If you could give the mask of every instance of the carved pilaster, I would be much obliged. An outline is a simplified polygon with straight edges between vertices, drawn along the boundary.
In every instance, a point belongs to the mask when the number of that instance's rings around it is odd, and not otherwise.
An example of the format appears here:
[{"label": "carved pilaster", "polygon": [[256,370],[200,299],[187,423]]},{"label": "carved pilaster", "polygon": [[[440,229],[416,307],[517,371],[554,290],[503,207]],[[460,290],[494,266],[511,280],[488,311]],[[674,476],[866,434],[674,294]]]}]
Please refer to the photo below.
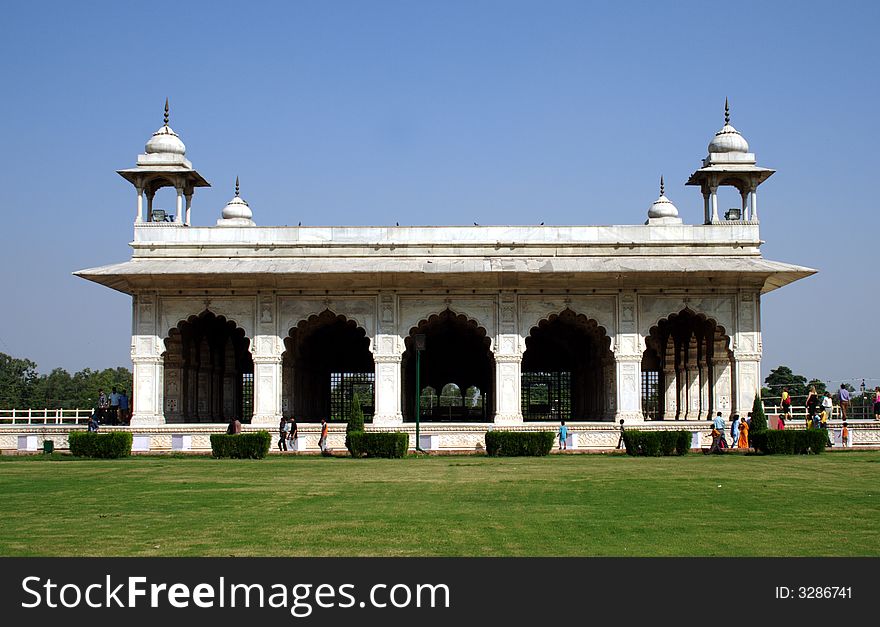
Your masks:
[{"label": "carved pilaster", "polygon": [[254,412],[251,423],[257,425],[277,425],[282,415],[281,404],[281,386],[282,342],[278,335],[274,334],[260,334],[254,337],[251,347],[254,366]]}]

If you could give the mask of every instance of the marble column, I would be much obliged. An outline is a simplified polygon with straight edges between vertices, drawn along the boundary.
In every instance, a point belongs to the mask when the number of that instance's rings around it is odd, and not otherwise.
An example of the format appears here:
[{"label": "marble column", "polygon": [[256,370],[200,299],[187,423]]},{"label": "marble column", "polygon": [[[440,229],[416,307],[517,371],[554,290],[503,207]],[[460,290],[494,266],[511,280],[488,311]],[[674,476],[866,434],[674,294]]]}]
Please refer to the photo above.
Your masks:
[{"label": "marble column", "polygon": [[396,426],[403,424],[402,399],[402,352],[400,348],[403,344],[402,339],[395,335],[385,334],[379,334],[376,339],[377,349],[373,356],[375,365],[375,411],[373,419],[373,425],[380,426]]},{"label": "marble column", "polygon": [[686,369],[687,385],[687,405],[686,420],[698,420],[700,416],[700,388],[697,338],[692,334],[687,345],[687,365]]},{"label": "marble column", "polygon": [[185,217],[184,224],[188,227],[191,223],[191,210],[193,193],[191,190],[185,194]]},{"label": "marble column", "polygon": [[495,413],[493,423],[498,424],[519,424],[523,423],[521,383],[521,374],[524,340],[518,333],[501,333],[496,338],[494,355],[495,363]]},{"label": "marble column", "polygon": [[254,368],[254,412],[251,424],[277,426],[282,416],[280,385],[281,387],[282,341],[276,334],[260,334],[255,336],[251,346]]},{"label": "marble column", "polygon": [[676,377],[674,343],[670,336],[667,342],[667,347],[663,358],[662,369],[662,388],[664,403],[663,420],[675,420],[677,416],[678,404],[677,384]]},{"label": "marble column", "polygon": [[137,195],[137,210],[135,223],[139,223],[143,222],[143,204],[144,206],[143,197],[143,193],[144,191],[142,187],[136,187]]}]

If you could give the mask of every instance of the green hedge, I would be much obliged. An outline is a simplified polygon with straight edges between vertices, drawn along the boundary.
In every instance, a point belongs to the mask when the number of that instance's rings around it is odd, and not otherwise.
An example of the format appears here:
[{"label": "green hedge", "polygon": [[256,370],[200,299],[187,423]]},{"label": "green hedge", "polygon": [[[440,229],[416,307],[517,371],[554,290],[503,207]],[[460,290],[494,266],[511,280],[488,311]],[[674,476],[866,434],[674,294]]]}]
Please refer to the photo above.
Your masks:
[{"label": "green hedge", "polygon": [[828,443],[828,431],[823,429],[816,429],[800,430],[787,429],[783,430],[768,430],[756,433],[750,437],[751,442],[756,451],[766,454],[818,454],[824,451]]},{"label": "green hedge", "polygon": [[251,433],[244,433],[231,435],[225,434],[212,434],[210,438],[213,456],[217,458],[262,459],[268,454],[271,444],[272,437],[267,430]]},{"label": "green hedge", "polygon": [[487,431],[485,439],[486,445],[486,451],[489,456],[545,456],[549,454],[555,440],[555,433],[549,431],[535,432],[501,431]]},{"label": "green hedge", "polygon": [[651,431],[625,430],[623,436],[627,454],[634,456],[661,456],[684,455],[689,452],[692,440],[692,434],[688,431]]},{"label": "green hedge", "polygon": [[70,451],[74,456],[107,459],[112,459],[130,456],[132,445],[132,432],[116,432],[100,433],[81,431],[70,432],[68,439]]},{"label": "green hedge", "polygon": [[347,436],[350,453],[354,457],[402,458],[407,455],[409,443],[409,437],[407,433],[397,432],[376,432],[352,431]]}]

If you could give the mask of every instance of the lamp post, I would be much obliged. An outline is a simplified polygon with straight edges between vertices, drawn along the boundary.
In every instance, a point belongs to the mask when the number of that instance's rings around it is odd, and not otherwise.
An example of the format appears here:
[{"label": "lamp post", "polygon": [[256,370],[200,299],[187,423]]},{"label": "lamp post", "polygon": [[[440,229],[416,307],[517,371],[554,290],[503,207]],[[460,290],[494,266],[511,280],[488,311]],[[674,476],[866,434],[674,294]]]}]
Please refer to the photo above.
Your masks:
[{"label": "lamp post", "polygon": [[861,394],[862,400],[861,405],[863,416],[861,417],[866,418],[870,415],[867,410],[868,404],[868,400],[866,396],[866,388],[865,379],[863,378],[860,385]]},{"label": "lamp post", "polygon": [[421,353],[426,347],[426,334],[417,334],[413,336],[416,353],[415,396],[416,442],[415,450],[419,452],[425,452],[421,449],[420,442],[420,396],[421,392],[420,379],[420,369]]}]

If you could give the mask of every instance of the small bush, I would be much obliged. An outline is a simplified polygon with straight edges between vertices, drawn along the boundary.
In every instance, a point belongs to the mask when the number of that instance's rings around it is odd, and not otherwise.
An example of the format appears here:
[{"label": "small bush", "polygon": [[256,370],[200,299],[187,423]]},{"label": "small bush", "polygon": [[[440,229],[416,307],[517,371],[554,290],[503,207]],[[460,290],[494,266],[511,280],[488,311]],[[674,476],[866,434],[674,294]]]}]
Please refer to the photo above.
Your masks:
[{"label": "small bush", "polygon": [[409,444],[409,437],[407,433],[397,432],[376,432],[352,431],[347,436],[350,454],[354,457],[395,458],[402,458],[406,456]]},{"label": "small bush", "polygon": [[535,432],[503,431],[493,431],[486,432],[486,451],[489,456],[545,456],[549,454],[555,440],[555,433],[549,431]]},{"label": "small bush", "polygon": [[684,455],[689,452],[693,435],[688,431],[651,431],[625,430],[623,436],[627,454],[634,456],[663,456]]},{"label": "small bush", "polygon": [[71,454],[78,457],[84,457],[106,459],[114,459],[130,456],[132,443],[132,432],[118,432],[100,433],[80,431],[74,431],[69,434],[68,441]]},{"label": "small bush", "polygon": [[790,455],[801,454],[818,454],[824,451],[828,443],[828,431],[823,429],[816,429],[800,430],[786,429],[784,430],[768,430],[756,433],[752,439],[752,444],[756,451],[765,454],[786,454]]},{"label": "small bush", "polygon": [[364,432],[364,416],[358,394],[354,394],[352,401],[349,420],[346,427],[346,434],[345,445],[351,454],[352,452],[349,436],[351,432]]},{"label": "small bush", "polygon": [[268,431],[260,431],[253,433],[244,433],[231,435],[225,434],[212,434],[210,438],[212,450],[212,455],[216,458],[257,459],[265,458],[269,451],[272,438]]}]

